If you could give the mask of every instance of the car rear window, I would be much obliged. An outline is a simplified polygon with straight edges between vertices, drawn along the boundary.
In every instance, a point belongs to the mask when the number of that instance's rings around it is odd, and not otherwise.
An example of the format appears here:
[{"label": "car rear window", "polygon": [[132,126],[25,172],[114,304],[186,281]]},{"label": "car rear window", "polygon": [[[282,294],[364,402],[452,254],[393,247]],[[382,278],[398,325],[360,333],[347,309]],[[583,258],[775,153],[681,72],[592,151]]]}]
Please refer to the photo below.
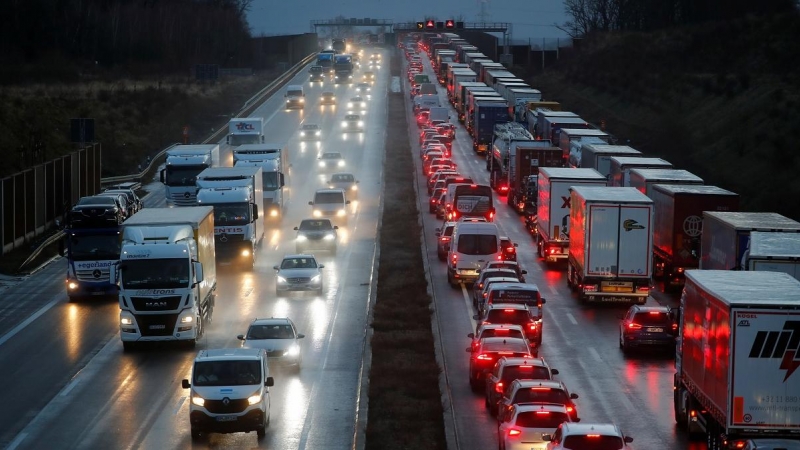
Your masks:
[{"label": "car rear window", "polygon": [[525,337],[520,329],[500,328],[489,328],[484,330],[481,334],[480,338],[493,337],[502,337],[517,338],[524,339]]},{"label": "car rear window", "polygon": [[492,289],[489,293],[491,303],[511,303],[524,304],[530,306],[536,306],[541,299],[540,292],[530,289]]},{"label": "car rear window", "polygon": [[518,379],[551,379],[549,370],[546,367],[530,365],[512,365],[504,367],[502,377],[504,381],[510,381]]},{"label": "car rear window", "polygon": [[[564,390],[548,388],[532,387],[528,388],[519,389],[514,397],[513,402],[517,404],[522,403],[547,403],[566,404],[570,401]],[[576,449],[591,448],[595,448],[590,446],[591,447],[575,447]]]},{"label": "car rear window", "polygon": [[485,321],[491,323],[503,323],[523,325],[527,324],[530,318],[530,313],[525,310],[517,310],[493,309],[488,312],[487,317]]},{"label": "car rear window", "polygon": [[[556,429],[562,423],[569,420],[567,414],[562,412],[548,411],[528,411],[517,414],[515,425],[526,428],[537,428]],[[590,448],[594,449],[594,447],[574,447],[578,449]]]},{"label": "car rear window", "polygon": [[638,312],[634,317],[633,322],[640,325],[647,326],[671,326],[671,320],[666,313],[660,312],[653,314],[650,312]]},{"label": "car rear window", "polygon": [[623,448],[623,440],[619,437],[615,436],[595,435],[573,435],[565,437],[564,442],[564,448],[577,450],[581,449],[604,450],[619,450]]},{"label": "car rear window", "polygon": [[482,347],[482,351],[494,352],[498,352],[503,351],[507,352],[528,353],[528,349],[527,345],[524,341],[510,340],[509,341],[485,342]]},{"label": "car rear window", "polygon": [[498,244],[496,236],[488,234],[465,234],[458,237],[458,243],[457,252],[468,255],[484,255],[496,253],[498,248]]}]

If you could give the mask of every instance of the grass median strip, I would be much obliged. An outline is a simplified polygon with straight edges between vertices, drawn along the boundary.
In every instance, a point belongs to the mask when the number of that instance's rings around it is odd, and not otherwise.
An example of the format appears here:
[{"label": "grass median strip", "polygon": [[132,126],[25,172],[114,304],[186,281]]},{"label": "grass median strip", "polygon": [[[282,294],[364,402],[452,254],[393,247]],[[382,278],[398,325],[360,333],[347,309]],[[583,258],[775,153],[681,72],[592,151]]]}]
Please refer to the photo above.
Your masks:
[{"label": "grass median strip", "polygon": [[[386,450],[397,449],[446,449],[439,378],[440,369],[435,359],[434,342],[431,326],[431,299],[428,293],[420,245],[420,231],[414,185],[414,167],[407,131],[403,93],[390,93],[388,105],[388,128],[385,148],[386,154],[384,172],[384,213],[380,235],[380,254],[376,302],[373,316],[372,359],[370,374],[368,420],[366,434],[366,448]],[[390,68],[393,76],[401,75],[398,57],[392,57]]]}]

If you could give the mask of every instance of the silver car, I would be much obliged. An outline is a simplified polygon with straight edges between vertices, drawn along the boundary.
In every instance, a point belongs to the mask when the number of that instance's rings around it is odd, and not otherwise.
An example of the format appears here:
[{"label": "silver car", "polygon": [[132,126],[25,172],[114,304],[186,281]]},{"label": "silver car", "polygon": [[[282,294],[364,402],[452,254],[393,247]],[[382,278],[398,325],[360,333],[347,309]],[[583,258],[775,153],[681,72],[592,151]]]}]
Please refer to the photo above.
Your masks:
[{"label": "silver car", "polygon": [[322,270],[325,266],[318,263],[314,256],[309,254],[286,255],[280,264],[273,267],[276,272],[276,294],[287,291],[315,291],[321,295],[323,291],[323,287]]},{"label": "silver car", "polygon": [[302,362],[302,355],[299,340],[305,338],[304,334],[298,334],[293,322],[287,318],[268,318],[264,319],[255,319],[251,322],[246,335],[240,335],[236,337],[242,341],[242,348],[249,348],[266,349],[269,363],[276,363],[282,365],[290,365],[299,370]]},{"label": "silver car", "polygon": [[351,173],[333,173],[327,183],[330,189],[343,189],[345,192],[348,199],[353,200],[358,199],[358,185],[359,181],[355,179],[354,175]]}]

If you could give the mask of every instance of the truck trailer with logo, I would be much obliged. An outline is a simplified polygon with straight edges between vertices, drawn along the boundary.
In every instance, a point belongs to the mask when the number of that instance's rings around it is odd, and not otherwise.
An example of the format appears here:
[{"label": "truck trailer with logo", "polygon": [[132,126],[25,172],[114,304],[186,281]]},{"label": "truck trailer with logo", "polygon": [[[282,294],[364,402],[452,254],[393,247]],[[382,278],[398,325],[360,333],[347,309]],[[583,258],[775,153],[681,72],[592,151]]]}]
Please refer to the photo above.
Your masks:
[{"label": "truck trailer with logo", "polygon": [[253,117],[249,118],[234,118],[229,121],[229,132],[227,138],[227,144],[235,147],[246,144],[259,144],[264,142],[265,138],[264,132],[265,128],[264,119],[261,117]]}]

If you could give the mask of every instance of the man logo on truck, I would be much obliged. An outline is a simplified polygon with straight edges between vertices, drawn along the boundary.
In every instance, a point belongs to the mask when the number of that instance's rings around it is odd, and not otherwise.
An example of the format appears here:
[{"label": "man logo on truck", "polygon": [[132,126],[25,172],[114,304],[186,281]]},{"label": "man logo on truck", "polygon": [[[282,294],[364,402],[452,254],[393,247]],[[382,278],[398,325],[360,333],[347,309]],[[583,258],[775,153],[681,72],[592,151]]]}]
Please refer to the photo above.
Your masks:
[{"label": "man logo on truck", "polygon": [[646,228],[644,226],[639,224],[636,220],[630,219],[628,219],[623,222],[623,227],[626,231],[630,231],[636,229],[642,229]]},{"label": "man logo on truck", "polygon": [[779,368],[786,371],[784,382],[793,374],[800,365],[800,321],[786,321],[782,331],[759,331],[756,336],[749,354],[749,358],[781,358],[781,363]]}]

